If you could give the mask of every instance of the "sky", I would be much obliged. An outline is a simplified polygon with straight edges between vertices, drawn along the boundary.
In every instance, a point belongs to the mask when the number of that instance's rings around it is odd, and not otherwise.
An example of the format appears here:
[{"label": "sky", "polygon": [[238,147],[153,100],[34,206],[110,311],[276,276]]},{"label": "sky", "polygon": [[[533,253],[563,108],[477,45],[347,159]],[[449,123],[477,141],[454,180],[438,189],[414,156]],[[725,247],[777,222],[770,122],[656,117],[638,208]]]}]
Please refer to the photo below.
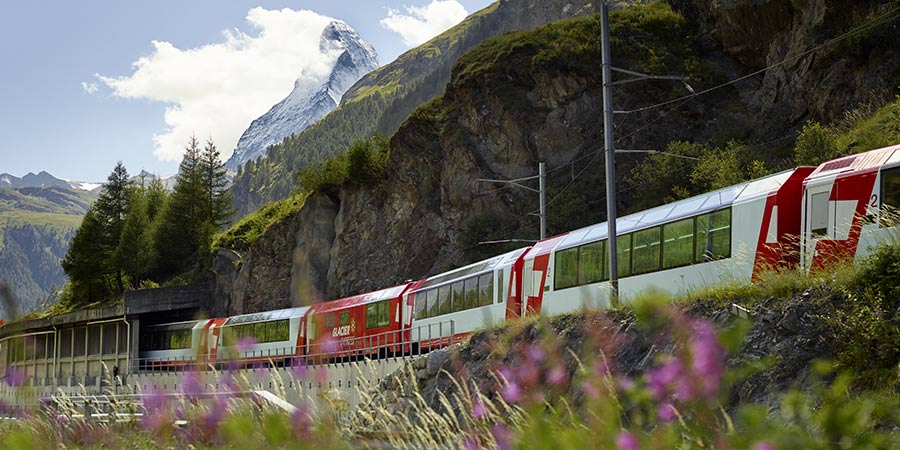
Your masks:
[{"label": "sky", "polygon": [[118,160],[123,162],[131,175],[146,171],[165,176],[175,174],[185,141],[192,133],[202,140],[213,138],[226,160],[249,123],[291,92],[295,79],[319,76],[329,69],[330,56],[319,53],[318,41],[322,28],[333,19],[343,20],[374,46],[383,65],[489,4],[492,0],[160,0],[135,2],[116,0],[48,0],[36,2],[17,2],[4,5],[5,24],[0,29],[0,91],[3,101],[0,117],[0,172],[19,176],[44,170],[60,178],[79,181],[104,181]]}]

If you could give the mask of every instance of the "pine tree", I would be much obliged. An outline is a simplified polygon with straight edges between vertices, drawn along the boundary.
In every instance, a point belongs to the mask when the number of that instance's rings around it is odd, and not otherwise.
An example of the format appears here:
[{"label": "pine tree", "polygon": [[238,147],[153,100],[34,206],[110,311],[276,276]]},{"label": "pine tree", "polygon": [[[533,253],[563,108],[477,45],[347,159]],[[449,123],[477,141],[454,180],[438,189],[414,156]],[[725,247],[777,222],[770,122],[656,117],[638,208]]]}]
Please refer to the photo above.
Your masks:
[{"label": "pine tree", "polygon": [[201,165],[203,169],[203,180],[206,199],[205,204],[204,220],[210,223],[216,232],[227,224],[230,217],[234,212],[232,208],[232,195],[228,188],[229,182],[227,178],[227,172],[220,158],[220,154],[212,139],[209,138],[201,156]]},{"label": "pine tree", "polygon": [[85,215],[75,235],[72,240],[65,258],[61,262],[62,268],[69,278],[71,298],[64,299],[64,303],[77,304],[89,304],[106,298],[109,293],[107,288],[106,280],[109,267],[104,256],[106,250],[103,241],[106,232],[103,221],[96,211],[94,206]]},{"label": "pine tree", "polygon": [[174,188],[156,231],[155,245],[159,258],[159,267],[163,276],[167,276],[181,273],[193,266],[193,261],[196,256],[200,231],[204,220],[203,214],[205,201],[201,152],[198,140],[193,135],[186,147]]},{"label": "pine tree", "polygon": [[103,186],[95,205],[96,215],[103,225],[102,246],[101,253],[97,255],[116,275],[116,280],[119,294],[124,293],[124,283],[122,269],[114,264],[113,256],[120,241],[130,202],[131,183],[126,169],[121,161],[119,161]]},{"label": "pine tree", "polygon": [[154,254],[150,231],[150,219],[148,215],[148,196],[145,189],[135,186],[131,190],[131,198],[126,218],[117,248],[112,258],[117,269],[125,273],[131,288],[136,288],[140,286],[140,281],[150,273]]}]

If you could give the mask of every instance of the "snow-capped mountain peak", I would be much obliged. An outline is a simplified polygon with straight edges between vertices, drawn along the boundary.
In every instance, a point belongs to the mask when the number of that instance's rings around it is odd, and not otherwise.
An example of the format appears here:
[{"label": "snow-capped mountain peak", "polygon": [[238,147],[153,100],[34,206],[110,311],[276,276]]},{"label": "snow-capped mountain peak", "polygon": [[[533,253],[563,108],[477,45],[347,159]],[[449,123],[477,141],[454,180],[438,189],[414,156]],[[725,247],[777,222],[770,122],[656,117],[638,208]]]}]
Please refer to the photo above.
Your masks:
[{"label": "snow-capped mountain peak", "polygon": [[333,58],[332,69],[327,76],[319,79],[302,76],[298,78],[291,93],[262,116],[254,120],[239,140],[233,155],[225,164],[227,168],[235,170],[246,161],[265,155],[265,151],[269,146],[280,143],[285,137],[301,132],[337,107],[344,93],[364,75],[378,67],[377,53],[371,44],[362,39],[348,24],[336,20],[331,22],[324,28],[320,38],[319,49],[323,55]]}]

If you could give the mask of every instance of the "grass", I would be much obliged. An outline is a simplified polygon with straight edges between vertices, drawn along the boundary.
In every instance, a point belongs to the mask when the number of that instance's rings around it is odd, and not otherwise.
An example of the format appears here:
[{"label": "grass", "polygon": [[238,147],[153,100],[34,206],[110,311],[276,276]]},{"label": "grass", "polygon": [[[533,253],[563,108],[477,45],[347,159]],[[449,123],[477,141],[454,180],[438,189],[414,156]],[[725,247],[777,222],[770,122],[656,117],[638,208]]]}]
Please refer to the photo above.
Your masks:
[{"label": "grass", "polygon": [[244,217],[230,228],[214,237],[212,246],[214,252],[218,249],[222,248],[240,251],[246,251],[272,226],[298,213],[302,208],[306,199],[306,195],[296,194],[287,199],[270,203],[265,205],[256,211]]}]

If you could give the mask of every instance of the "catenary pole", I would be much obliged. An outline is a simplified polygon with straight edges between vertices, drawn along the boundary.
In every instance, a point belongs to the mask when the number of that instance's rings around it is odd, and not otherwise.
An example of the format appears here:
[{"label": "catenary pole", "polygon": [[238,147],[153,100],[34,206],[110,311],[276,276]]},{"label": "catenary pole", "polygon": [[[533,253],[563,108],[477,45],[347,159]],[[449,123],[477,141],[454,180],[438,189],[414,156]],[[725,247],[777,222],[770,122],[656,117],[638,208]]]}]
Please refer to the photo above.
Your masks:
[{"label": "catenary pole", "polygon": [[605,0],[601,0],[601,42],[603,95],[604,131],[606,179],[607,212],[608,234],[607,245],[609,256],[609,265],[610,301],[611,306],[618,306],[619,301],[616,226],[615,166],[614,157],[615,153],[613,139],[613,113],[611,93],[612,89],[609,23],[609,17],[608,6]]},{"label": "catenary pole", "polygon": [[546,238],[547,226],[546,196],[545,182],[546,176],[544,161],[539,163],[539,168],[540,212],[540,239],[542,240]]}]

